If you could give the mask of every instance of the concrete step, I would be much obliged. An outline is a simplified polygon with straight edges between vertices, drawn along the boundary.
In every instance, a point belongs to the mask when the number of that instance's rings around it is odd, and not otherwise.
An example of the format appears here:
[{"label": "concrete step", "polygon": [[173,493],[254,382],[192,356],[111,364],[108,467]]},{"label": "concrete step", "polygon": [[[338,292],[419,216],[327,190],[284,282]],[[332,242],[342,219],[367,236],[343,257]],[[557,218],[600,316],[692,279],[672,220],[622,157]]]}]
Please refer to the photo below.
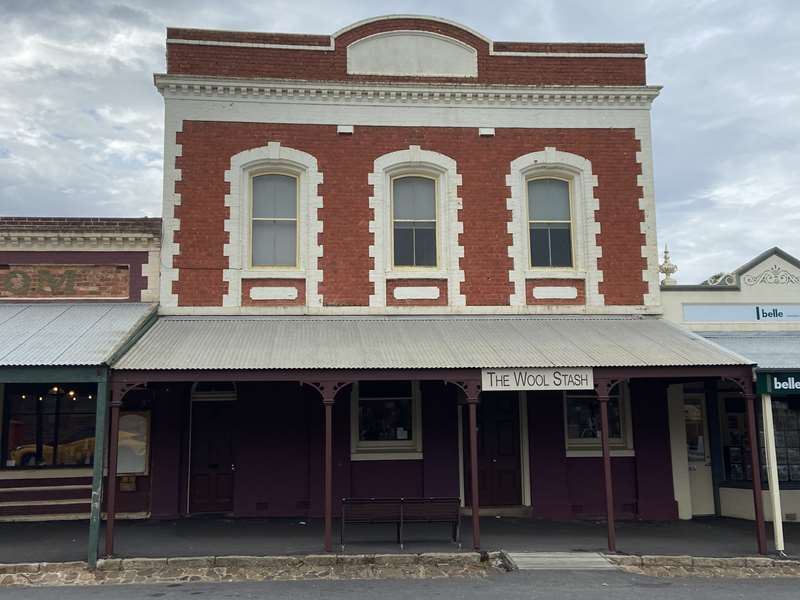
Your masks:
[{"label": "concrete step", "polygon": [[529,553],[508,553],[508,555],[520,570],[616,570],[616,566],[612,564],[601,554],[592,552],[531,552]]}]

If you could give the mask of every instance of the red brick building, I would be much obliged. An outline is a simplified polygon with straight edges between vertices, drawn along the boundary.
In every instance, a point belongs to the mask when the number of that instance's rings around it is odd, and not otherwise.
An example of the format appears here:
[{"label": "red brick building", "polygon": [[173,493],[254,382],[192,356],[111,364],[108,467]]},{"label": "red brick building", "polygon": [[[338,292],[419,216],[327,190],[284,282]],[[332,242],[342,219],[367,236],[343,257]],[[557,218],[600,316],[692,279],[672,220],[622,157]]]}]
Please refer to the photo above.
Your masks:
[{"label": "red brick building", "polygon": [[[496,42],[450,21],[424,17],[384,17],[356,23],[330,36],[167,29],[167,73],[154,76],[165,103],[165,157],[160,319],[112,368],[111,454],[120,439],[113,423],[128,410],[152,412],[148,471],[107,491],[111,524],[116,507],[164,519],[209,512],[244,517],[324,517],[326,550],[344,498],[455,498],[466,511],[477,505],[545,519],[608,518],[610,547],[614,548],[614,519],[676,519],[666,393],[670,381],[731,378],[752,401],[750,364],[661,320],[649,110],[660,89],[647,84],[643,44],[551,44]],[[480,547],[478,512],[473,509],[472,546]]]}]

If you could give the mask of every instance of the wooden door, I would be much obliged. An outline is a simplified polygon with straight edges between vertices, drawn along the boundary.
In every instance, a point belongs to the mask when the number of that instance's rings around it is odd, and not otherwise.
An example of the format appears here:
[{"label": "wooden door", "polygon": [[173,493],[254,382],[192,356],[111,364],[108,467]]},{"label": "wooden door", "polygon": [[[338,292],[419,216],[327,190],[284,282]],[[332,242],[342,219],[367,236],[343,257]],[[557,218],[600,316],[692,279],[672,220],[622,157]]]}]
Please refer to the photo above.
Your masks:
[{"label": "wooden door", "polygon": [[228,513],[233,511],[233,498],[235,466],[232,434],[235,403],[230,401],[192,402],[192,418],[189,503],[189,513]]},{"label": "wooden door", "polygon": [[[521,505],[520,435],[519,424],[519,398],[517,392],[483,392],[478,407],[478,473],[479,501],[481,506],[514,506]],[[464,421],[465,474],[465,489],[467,496],[467,504],[471,503],[469,496],[470,484],[468,419]]]}]

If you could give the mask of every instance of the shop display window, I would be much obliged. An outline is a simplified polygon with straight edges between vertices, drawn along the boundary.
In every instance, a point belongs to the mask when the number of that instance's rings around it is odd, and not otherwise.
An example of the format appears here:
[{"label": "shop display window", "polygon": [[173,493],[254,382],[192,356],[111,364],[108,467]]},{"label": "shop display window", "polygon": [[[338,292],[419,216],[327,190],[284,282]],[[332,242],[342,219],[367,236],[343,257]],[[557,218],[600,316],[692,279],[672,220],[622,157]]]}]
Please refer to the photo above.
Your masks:
[{"label": "shop display window", "polygon": [[[600,404],[594,391],[585,392],[566,392],[564,402],[567,449],[599,449],[601,445],[601,431]],[[610,446],[616,448],[628,448],[630,437],[628,431],[629,419],[629,404],[623,388],[623,392],[611,395],[608,402],[609,440]]]},{"label": "shop display window", "polygon": [[[800,486],[800,396],[777,399],[773,399],[773,419],[775,431],[776,459],[779,482]],[[743,482],[752,481],[753,474],[750,462],[750,446],[747,431],[746,402],[740,398],[726,398],[723,402],[723,440],[726,480],[733,482]],[[763,482],[767,482],[766,456],[762,415],[759,406],[757,411],[760,475]]]},{"label": "shop display window", "polygon": [[354,386],[351,411],[352,449],[353,458],[364,457],[372,457],[395,453],[406,454],[405,458],[411,458],[421,451],[419,387],[417,383],[403,381],[395,382],[381,381],[379,382],[360,382]]},{"label": "shop display window", "polygon": [[3,452],[2,465],[5,469],[47,467],[90,467],[94,460],[96,384],[61,385],[57,384],[10,384],[5,387],[5,396],[3,426]]}]

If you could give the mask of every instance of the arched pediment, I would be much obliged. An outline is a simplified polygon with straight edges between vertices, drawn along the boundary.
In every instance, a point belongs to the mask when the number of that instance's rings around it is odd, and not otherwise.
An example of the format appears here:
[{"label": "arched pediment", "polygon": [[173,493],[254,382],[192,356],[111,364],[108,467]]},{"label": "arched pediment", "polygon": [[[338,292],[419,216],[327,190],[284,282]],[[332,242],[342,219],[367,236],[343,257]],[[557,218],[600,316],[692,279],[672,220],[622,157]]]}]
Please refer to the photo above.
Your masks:
[{"label": "arched pediment", "polygon": [[478,72],[477,57],[477,49],[457,39],[433,32],[418,30],[394,30],[375,34],[356,40],[347,47],[347,70],[349,74],[427,77],[477,77]]}]

